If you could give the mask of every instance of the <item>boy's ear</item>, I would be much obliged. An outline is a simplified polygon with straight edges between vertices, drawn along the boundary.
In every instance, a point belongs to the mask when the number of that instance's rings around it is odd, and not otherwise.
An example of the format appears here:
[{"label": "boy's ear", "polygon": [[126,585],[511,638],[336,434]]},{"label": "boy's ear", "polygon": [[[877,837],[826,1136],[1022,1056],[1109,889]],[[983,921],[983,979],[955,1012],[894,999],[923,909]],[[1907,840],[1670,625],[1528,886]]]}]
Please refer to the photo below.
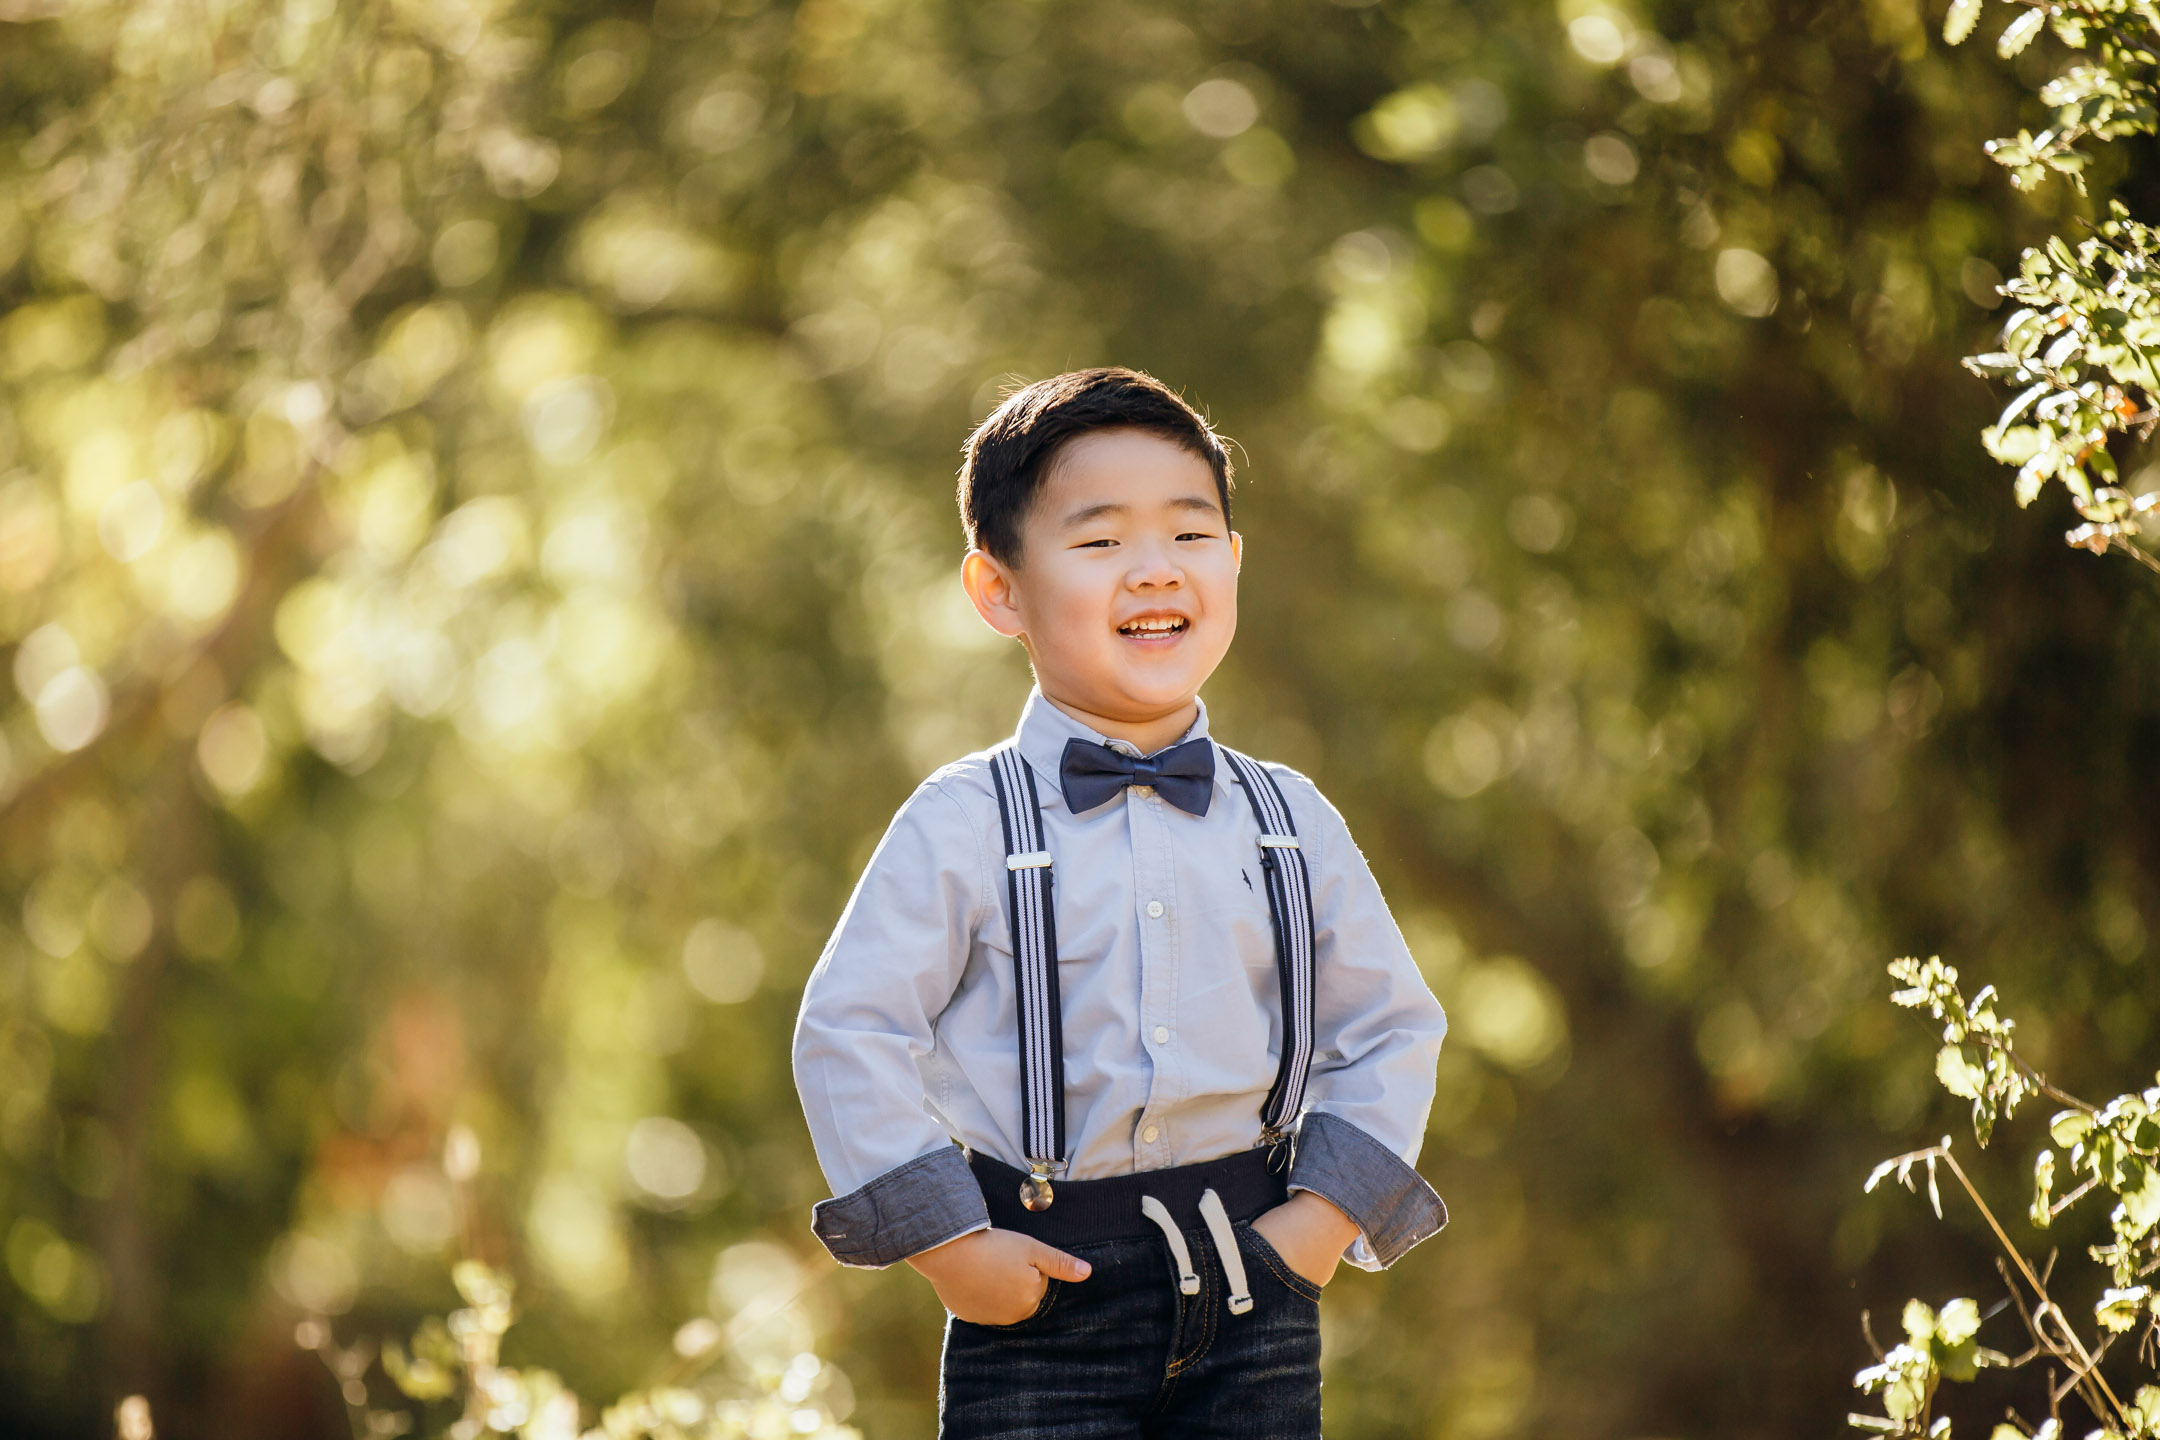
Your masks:
[{"label": "boy's ear", "polygon": [[1233,530],[1228,532],[1233,554],[1234,567],[1241,572],[1242,566],[1242,535]]},{"label": "boy's ear", "polygon": [[962,585],[978,614],[991,629],[1008,638],[1021,636],[1023,626],[1018,606],[1014,577],[1007,566],[981,549],[971,549],[963,559],[961,578]]}]

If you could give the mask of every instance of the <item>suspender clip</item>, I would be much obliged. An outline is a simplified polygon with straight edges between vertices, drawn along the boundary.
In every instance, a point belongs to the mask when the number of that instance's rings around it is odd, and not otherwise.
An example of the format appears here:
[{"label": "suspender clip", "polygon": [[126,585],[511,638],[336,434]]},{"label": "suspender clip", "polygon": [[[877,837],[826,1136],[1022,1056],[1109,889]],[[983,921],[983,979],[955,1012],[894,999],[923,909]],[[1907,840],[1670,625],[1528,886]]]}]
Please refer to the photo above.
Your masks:
[{"label": "suspender clip", "polygon": [[1028,1211],[1037,1213],[1049,1209],[1054,1200],[1054,1188],[1051,1182],[1052,1162],[1030,1159],[1031,1172],[1019,1187],[1019,1199]]},{"label": "suspender clip", "polygon": [[1275,835],[1262,833],[1258,838],[1259,845],[1266,849],[1301,849],[1298,838],[1290,835]]},{"label": "suspender clip", "polygon": [[1010,871],[1038,868],[1049,868],[1053,863],[1053,857],[1046,849],[1030,852],[1011,854],[1006,857],[1006,868]]}]

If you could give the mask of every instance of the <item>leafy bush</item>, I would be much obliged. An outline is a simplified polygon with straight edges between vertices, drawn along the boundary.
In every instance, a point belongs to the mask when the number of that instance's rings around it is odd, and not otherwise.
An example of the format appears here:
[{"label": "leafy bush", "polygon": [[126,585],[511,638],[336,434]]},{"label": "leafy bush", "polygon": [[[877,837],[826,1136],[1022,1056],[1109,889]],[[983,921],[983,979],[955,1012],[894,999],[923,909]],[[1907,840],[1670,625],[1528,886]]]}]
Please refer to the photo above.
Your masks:
[{"label": "leafy bush", "polygon": [[[758,1367],[731,1382],[704,1373],[724,1352],[730,1332],[710,1322],[693,1321],[678,1332],[673,1356],[654,1385],[623,1395],[600,1412],[592,1428],[584,1428],[582,1403],[552,1370],[502,1364],[501,1342],[516,1318],[513,1278],[478,1261],[462,1260],[453,1269],[453,1281],[466,1306],[422,1321],[407,1347],[394,1340],[338,1346],[326,1321],[310,1317],[296,1331],[298,1344],[319,1354],[339,1382],[357,1437],[386,1440],[415,1430],[453,1440],[475,1440],[484,1435],[517,1435],[523,1440],[748,1440],[785,1436],[821,1440],[858,1440],[859,1431],[836,1424],[821,1398],[830,1387],[829,1370],[815,1354],[800,1353],[782,1367]],[[381,1373],[412,1406],[378,1405],[367,1380],[378,1357]]]},{"label": "leafy bush", "polygon": [[[2003,1277],[2030,1344],[2015,1357],[1978,1344],[1983,1315],[1974,1299],[1956,1298],[1936,1312],[1916,1298],[1902,1313],[1907,1338],[1855,1377],[1855,1386],[1879,1398],[1884,1415],[1852,1415],[1852,1426],[1880,1435],[1948,1440],[1951,1420],[1931,1414],[1940,1382],[1969,1382],[1983,1368],[2048,1363],[2044,1421],[2028,1425],[2013,1411],[1991,1440],[2056,1440],[2065,1432],[2060,1402],[2075,1396],[2097,1422],[2087,1436],[2147,1440],[2160,1434],[2160,1384],[2151,1383],[2160,1351],[2160,1298],[2149,1281],[2160,1263],[2160,1085],[2094,1105],[2057,1088],[2014,1051],[2014,1022],[1998,1014],[1992,985],[1966,1000],[1955,968],[1933,958],[1896,960],[1889,973],[1906,986],[1891,996],[1898,1005],[1928,1011],[1943,1027],[1935,1074],[1947,1090],[1972,1102],[1973,1128],[1980,1145],[2031,1096],[2044,1096],[2063,1106],[2048,1122],[2049,1139],[2036,1156],[2030,1221],[2041,1229],[2094,1192],[2114,1196],[2109,1242],[2086,1251],[2105,1272],[2105,1286],[2092,1311],[2089,1341],[2056,1296],[2079,1281],[2056,1279],[2054,1256],[2037,1269],[2015,1244],[1952,1151],[1952,1139],[1882,1162],[1865,1182],[1870,1191],[1891,1175],[1912,1189],[1916,1170],[1924,1172],[1930,1204],[1942,1216],[1937,1167],[1949,1169],[2005,1251]],[[2055,1190],[2059,1166],[2075,1184],[2058,1198]],[[2113,1380],[2103,1362],[2118,1355]]]},{"label": "leafy bush", "polygon": [[[2116,549],[2159,571],[2160,563],[2135,542],[2160,499],[2160,490],[2134,495],[2122,487],[2110,441],[2119,435],[2148,439],[2160,414],[2153,348],[2160,343],[2160,301],[2153,284],[2156,232],[2111,200],[2103,217],[2075,246],[2060,235],[2023,252],[2017,273],[2000,290],[2019,305],[2002,324],[2002,350],[1967,359],[1973,373],[2022,387],[1982,437],[1990,455],[2018,468],[2016,499],[2028,506],[2051,479],[2068,488],[2084,524],[2068,532],[2067,540],[2099,554]],[[2091,157],[2080,142],[2153,134],[2160,119],[2152,73],[2157,58],[2149,9],[2123,0],[2079,0],[2065,4],[2021,4],[1996,44],[2004,59],[2020,55],[2044,29],[2098,63],[2075,65],[2039,90],[2043,102],[2055,109],[2056,125],[2037,136],[2026,130],[1988,143],[1988,152],[2024,191],[2055,175],[2085,194]],[[1955,46],[1973,33],[1983,0],[1954,0],[1945,22],[1944,38]]]}]

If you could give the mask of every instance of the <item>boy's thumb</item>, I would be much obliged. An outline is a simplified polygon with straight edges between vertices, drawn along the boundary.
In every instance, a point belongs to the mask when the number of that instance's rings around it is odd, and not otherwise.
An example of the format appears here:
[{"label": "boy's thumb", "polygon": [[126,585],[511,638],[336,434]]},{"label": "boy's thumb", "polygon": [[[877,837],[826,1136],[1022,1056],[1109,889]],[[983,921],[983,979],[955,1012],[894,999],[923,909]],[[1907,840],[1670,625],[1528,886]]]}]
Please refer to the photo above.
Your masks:
[{"label": "boy's thumb", "polygon": [[1084,1280],[1091,1272],[1091,1266],[1086,1261],[1040,1242],[1035,1242],[1035,1250],[1029,1262],[1047,1277],[1068,1281]]}]

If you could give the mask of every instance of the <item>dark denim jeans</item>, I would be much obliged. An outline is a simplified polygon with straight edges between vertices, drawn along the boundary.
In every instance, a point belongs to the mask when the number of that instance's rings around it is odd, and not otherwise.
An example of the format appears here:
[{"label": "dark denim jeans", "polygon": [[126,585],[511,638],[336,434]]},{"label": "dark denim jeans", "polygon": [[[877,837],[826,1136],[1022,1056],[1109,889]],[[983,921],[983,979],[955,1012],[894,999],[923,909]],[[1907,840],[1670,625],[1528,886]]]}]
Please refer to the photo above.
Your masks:
[{"label": "dark denim jeans", "polygon": [[1318,1288],[1295,1273],[1247,1222],[1233,1225],[1254,1304],[1245,1315],[1229,1314],[1224,1269],[1205,1229],[1184,1233],[1201,1285],[1197,1296],[1179,1294],[1176,1265],[1160,1237],[1072,1247],[1094,1267],[1085,1282],[1051,1281],[1034,1315],[1011,1326],[984,1326],[947,1317],[940,1402],[941,1440],[1154,1440],[1317,1440],[1320,1435]]}]

